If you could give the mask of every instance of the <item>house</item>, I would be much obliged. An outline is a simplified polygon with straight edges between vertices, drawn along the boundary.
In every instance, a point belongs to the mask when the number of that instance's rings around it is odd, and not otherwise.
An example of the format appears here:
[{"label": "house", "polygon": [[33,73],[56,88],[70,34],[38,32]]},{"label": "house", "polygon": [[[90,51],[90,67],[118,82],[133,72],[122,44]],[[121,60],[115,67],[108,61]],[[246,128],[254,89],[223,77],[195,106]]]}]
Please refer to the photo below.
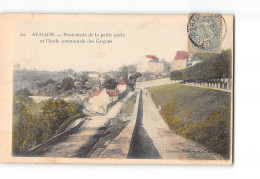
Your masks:
[{"label": "house", "polygon": [[149,72],[152,73],[160,73],[164,71],[164,64],[163,63],[155,62],[149,62],[148,64]]},{"label": "house", "polygon": [[113,89],[115,90],[106,90],[107,94],[109,95],[109,99],[110,101],[114,101],[118,100],[118,94],[117,89]]},{"label": "house", "polygon": [[108,104],[114,101],[118,100],[118,93],[116,89],[115,90],[99,89],[98,87],[94,93],[90,95],[88,103],[88,107],[93,111],[103,114],[105,114],[107,112],[107,108]]},{"label": "house", "polygon": [[117,90],[119,93],[123,93],[126,89],[126,85],[127,86],[125,82],[121,76],[117,81]]},{"label": "house", "polygon": [[106,92],[106,90],[103,90],[98,88],[95,92],[91,95],[90,96],[88,103],[90,109],[96,112],[101,113],[103,114],[107,112],[107,106],[109,102],[109,96]]},{"label": "house", "polygon": [[172,68],[174,71],[177,70],[181,70],[186,68],[187,67],[187,63],[189,60],[190,56],[187,52],[183,51],[177,51],[176,55],[175,56],[173,61]]},{"label": "house", "polygon": [[157,58],[155,55],[146,55],[146,58],[143,59],[137,64],[136,71],[142,73],[148,72],[153,73],[159,73],[164,71],[164,64],[159,62],[158,56]]}]

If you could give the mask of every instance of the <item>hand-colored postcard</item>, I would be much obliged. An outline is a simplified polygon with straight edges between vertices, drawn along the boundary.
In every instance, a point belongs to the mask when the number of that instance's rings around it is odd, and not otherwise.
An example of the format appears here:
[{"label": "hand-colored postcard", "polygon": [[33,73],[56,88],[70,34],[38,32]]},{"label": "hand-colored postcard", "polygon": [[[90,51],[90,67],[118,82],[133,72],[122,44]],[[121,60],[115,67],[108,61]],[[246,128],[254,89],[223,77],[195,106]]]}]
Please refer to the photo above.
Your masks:
[{"label": "hand-colored postcard", "polygon": [[233,15],[192,13],[185,15],[98,15],[76,14],[0,14],[0,121],[0,161],[8,163],[77,163],[100,164],[188,164],[211,165],[232,165],[233,140]]}]

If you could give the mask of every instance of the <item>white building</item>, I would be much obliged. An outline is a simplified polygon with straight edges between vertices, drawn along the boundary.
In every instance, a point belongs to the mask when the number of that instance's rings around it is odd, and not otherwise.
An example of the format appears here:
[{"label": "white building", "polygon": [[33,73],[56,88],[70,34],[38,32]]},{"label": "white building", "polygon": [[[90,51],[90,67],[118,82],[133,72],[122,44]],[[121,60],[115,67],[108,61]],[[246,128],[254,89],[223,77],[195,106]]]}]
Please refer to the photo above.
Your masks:
[{"label": "white building", "polygon": [[99,89],[99,88],[91,95],[90,96],[88,103],[88,105],[89,109],[95,112],[102,113],[100,114],[105,114],[107,111],[107,107],[109,103],[114,101],[118,100],[118,94],[116,88],[115,90]]},{"label": "white building", "polygon": [[127,84],[125,82],[121,76],[117,81],[117,91],[120,93],[124,92],[126,89]]},{"label": "white building", "polygon": [[189,60],[190,55],[187,52],[183,51],[177,51],[177,52],[174,58],[172,68],[174,71],[177,70],[181,70],[186,68],[187,67],[187,63]]},{"label": "white building", "polygon": [[88,104],[89,104],[89,108],[94,111],[99,113],[103,113],[102,114],[107,112],[107,105],[109,102],[109,96],[106,92],[106,90],[99,89],[95,89],[97,90],[90,96]]},{"label": "white building", "polygon": [[164,71],[164,64],[159,62],[157,57],[153,55],[146,55],[146,58],[141,60],[137,65],[137,72],[143,73],[147,72],[154,73],[160,73]]}]

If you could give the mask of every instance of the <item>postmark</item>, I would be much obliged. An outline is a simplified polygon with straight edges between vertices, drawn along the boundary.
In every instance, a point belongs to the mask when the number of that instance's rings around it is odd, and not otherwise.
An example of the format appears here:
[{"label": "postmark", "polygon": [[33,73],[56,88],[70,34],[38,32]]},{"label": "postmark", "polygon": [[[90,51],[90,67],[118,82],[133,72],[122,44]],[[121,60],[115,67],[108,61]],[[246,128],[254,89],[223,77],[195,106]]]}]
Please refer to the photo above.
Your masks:
[{"label": "postmark", "polygon": [[225,37],[226,33],[227,30],[225,21],[221,14],[206,14],[192,13],[194,14],[189,14],[189,18],[187,26],[188,40],[188,49],[191,53],[196,52],[217,53],[221,51],[221,44],[223,41]]}]

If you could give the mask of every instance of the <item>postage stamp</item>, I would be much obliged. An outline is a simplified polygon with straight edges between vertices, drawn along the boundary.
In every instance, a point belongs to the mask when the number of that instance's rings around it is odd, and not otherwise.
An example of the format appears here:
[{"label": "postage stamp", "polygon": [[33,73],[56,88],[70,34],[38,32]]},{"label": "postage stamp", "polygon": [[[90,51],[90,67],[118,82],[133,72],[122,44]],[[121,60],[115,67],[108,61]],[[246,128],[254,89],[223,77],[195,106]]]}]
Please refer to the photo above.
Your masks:
[{"label": "postage stamp", "polygon": [[221,48],[222,41],[224,40],[226,33],[227,30],[225,21],[221,14],[209,14],[191,13],[190,15],[189,13],[189,18],[187,26],[188,40],[188,49],[191,53],[194,52],[198,52],[215,53],[220,52]]}]

